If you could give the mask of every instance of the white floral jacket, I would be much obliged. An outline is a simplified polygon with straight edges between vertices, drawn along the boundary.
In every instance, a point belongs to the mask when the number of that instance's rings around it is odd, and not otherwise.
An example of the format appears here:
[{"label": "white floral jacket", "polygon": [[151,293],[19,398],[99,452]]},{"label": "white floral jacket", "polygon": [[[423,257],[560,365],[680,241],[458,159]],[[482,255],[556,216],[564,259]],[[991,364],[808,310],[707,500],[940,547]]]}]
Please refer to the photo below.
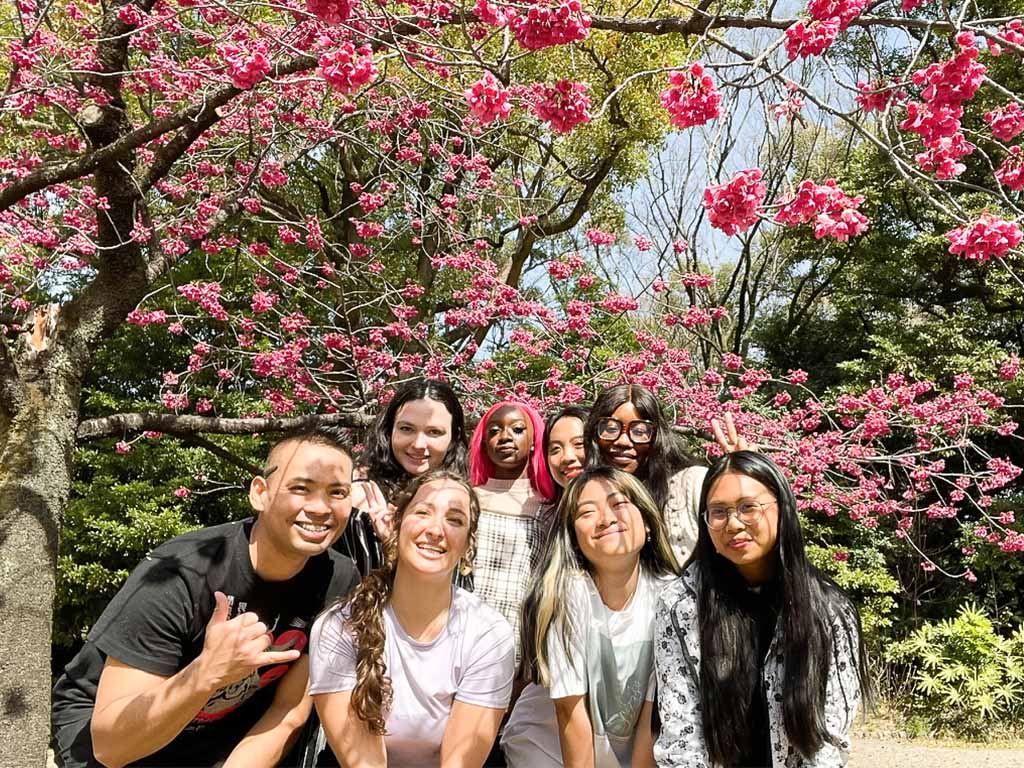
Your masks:
[{"label": "white floral jacket", "polygon": [[[661,726],[654,753],[658,768],[713,768],[704,742],[699,687],[700,650],[698,626],[697,593],[700,577],[695,565],[690,565],[681,577],[662,591],[656,610],[655,660],[658,689],[657,697]],[[770,646],[764,670],[764,684],[767,698],[773,768],[829,768],[846,765],[850,748],[849,732],[861,697],[856,666],[858,637],[848,633],[837,615],[832,621],[833,659],[827,682],[825,714],[826,727],[831,739],[809,760],[789,744],[784,725],[781,690],[784,673],[783,658],[776,650],[780,641],[778,625]]]}]

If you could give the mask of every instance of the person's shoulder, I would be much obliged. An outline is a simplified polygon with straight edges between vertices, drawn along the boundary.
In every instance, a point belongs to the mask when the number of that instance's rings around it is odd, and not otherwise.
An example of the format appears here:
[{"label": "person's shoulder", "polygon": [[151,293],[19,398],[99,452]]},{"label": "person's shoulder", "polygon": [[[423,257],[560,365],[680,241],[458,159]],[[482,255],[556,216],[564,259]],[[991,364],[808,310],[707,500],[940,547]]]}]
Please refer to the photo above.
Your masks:
[{"label": "person's shoulder", "polygon": [[244,539],[244,527],[249,519],[198,529],[176,536],[154,548],[146,557],[144,561],[154,567],[180,571],[191,571],[204,574],[221,566],[229,565],[231,561],[230,549]]},{"label": "person's shoulder", "polygon": [[695,601],[700,582],[700,574],[696,563],[690,563],[679,577],[673,576],[667,577],[665,581],[660,582],[659,587],[658,602],[669,608],[682,602],[691,602]]},{"label": "person's shoulder", "polygon": [[456,586],[453,597],[453,606],[463,620],[467,629],[471,627],[475,629],[477,634],[494,631],[503,633],[507,631],[510,637],[515,637],[512,627],[501,613],[489,605],[477,595],[461,588]]},{"label": "person's shoulder", "polygon": [[361,578],[358,570],[353,560],[349,557],[333,549],[328,549],[324,562],[331,575],[331,591],[336,594],[328,594],[327,598],[344,596],[350,589],[358,584]]},{"label": "person's shoulder", "polygon": [[681,468],[670,477],[670,484],[677,484],[686,487],[690,487],[695,486],[699,489],[708,471],[706,466],[699,464],[695,464]]}]

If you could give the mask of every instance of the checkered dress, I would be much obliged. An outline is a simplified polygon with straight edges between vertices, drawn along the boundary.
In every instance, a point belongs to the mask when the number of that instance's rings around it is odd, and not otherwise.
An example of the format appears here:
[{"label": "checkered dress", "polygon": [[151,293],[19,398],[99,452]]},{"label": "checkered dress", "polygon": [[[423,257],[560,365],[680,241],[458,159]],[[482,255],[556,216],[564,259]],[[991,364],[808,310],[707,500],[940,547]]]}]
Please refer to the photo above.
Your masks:
[{"label": "checkered dress", "polygon": [[520,652],[519,632],[520,610],[532,575],[538,567],[553,517],[543,505],[531,486],[529,479],[507,480],[492,479],[476,489],[482,507],[477,530],[477,547],[473,573],[474,592],[489,605],[500,612],[509,622],[515,631],[517,664]]}]

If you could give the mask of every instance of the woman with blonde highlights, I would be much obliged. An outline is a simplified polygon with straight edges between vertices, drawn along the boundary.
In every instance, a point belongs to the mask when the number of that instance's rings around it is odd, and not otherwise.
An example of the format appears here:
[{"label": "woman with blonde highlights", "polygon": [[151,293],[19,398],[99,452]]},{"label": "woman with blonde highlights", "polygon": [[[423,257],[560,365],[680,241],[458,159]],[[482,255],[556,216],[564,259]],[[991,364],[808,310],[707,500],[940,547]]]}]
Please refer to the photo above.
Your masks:
[{"label": "woman with blonde highlights", "polygon": [[311,637],[310,688],[328,741],[342,766],[418,768],[438,765],[480,768],[489,752],[510,699],[514,669],[514,639],[509,622],[474,595],[452,585],[453,572],[471,570],[479,508],[475,494],[464,478],[444,470],[428,472],[414,479],[397,507],[393,532],[385,543],[386,565],[370,573],[351,595],[318,618]]},{"label": "woman with blonde highlights", "polygon": [[571,482],[560,502],[548,549],[549,559],[533,581],[522,619],[523,677],[530,683],[516,703],[500,741],[510,767],[577,766],[604,768],[654,765],[651,720],[654,696],[654,609],[659,592],[677,576],[678,568],[659,510],[639,479],[611,466],[586,469]]}]

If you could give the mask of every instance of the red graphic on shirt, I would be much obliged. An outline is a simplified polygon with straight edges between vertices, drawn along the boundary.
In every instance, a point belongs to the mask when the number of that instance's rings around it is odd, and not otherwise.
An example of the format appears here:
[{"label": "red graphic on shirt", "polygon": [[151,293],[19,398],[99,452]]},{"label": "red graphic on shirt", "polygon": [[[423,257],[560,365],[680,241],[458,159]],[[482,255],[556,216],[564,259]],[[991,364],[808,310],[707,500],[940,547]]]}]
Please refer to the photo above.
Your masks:
[{"label": "red graphic on shirt", "polygon": [[[202,724],[220,720],[243,704],[260,690],[283,676],[290,669],[291,663],[283,663],[265,667],[254,671],[247,677],[215,692],[193,720],[193,724]],[[268,651],[304,650],[308,642],[308,636],[304,630],[291,628],[274,637]]]}]

